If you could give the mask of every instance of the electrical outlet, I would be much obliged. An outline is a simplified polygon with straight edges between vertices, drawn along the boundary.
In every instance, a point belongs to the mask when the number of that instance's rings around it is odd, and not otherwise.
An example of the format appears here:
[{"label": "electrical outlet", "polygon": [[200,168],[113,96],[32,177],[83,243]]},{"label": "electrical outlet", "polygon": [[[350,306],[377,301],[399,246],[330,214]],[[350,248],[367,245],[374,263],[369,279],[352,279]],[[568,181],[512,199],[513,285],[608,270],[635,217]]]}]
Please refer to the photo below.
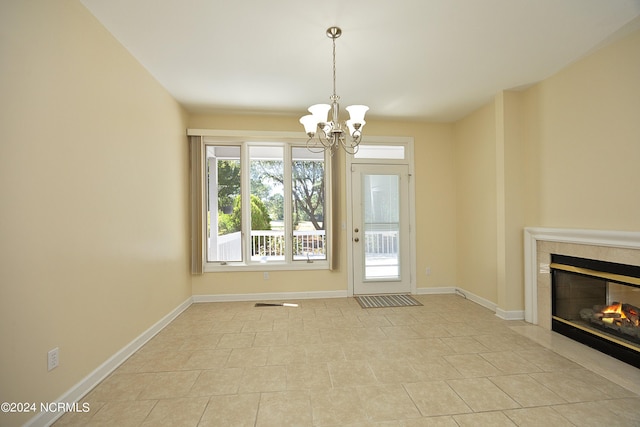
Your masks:
[{"label": "electrical outlet", "polygon": [[269,280],[269,272],[263,272],[263,279],[265,280]]},{"label": "electrical outlet", "polygon": [[57,347],[48,352],[47,355],[47,359],[48,371],[50,371],[57,367],[59,363],[59,348]]},{"label": "electrical outlet", "polygon": [[427,267],[426,270],[426,275],[429,276],[431,275],[431,267]]}]

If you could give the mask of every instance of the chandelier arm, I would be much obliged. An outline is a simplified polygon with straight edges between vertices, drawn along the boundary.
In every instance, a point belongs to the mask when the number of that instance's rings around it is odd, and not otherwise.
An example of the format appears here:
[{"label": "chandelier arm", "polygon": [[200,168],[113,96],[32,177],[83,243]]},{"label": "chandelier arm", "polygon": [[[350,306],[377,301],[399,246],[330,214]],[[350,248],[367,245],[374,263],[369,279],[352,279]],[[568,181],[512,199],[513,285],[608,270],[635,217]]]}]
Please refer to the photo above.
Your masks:
[{"label": "chandelier arm", "polygon": [[347,154],[353,155],[357,152],[359,148],[358,145],[360,144],[355,144],[349,143],[348,145],[344,139],[340,141],[343,149]]},{"label": "chandelier arm", "polygon": [[[318,141],[326,148],[330,148],[333,144],[333,143],[329,134],[328,134],[324,131],[321,132],[323,133],[318,132],[316,136],[317,136]],[[322,134],[324,134],[324,138],[323,139]]]},{"label": "chandelier arm", "polygon": [[306,148],[311,152],[317,154],[322,153],[327,150],[328,147],[326,147],[322,144],[321,143],[319,147],[317,139],[313,138],[309,138],[306,143]]}]

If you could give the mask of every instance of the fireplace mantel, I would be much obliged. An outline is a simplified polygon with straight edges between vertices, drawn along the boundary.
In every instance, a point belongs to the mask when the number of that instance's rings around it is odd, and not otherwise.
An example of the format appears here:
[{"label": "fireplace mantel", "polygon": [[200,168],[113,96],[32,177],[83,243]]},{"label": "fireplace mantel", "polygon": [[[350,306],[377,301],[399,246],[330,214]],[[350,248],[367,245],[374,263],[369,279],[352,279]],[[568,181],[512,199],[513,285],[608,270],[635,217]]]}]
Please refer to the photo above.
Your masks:
[{"label": "fireplace mantel", "polygon": [[597,230],[528,227],[524,231],[524,248],[525,318],[527,322],[538,325],[538,273],[546,274],[546,265],[539,265],[538,254],[538,242],[550,242],[603,247],[640,250],[640,232]]}]

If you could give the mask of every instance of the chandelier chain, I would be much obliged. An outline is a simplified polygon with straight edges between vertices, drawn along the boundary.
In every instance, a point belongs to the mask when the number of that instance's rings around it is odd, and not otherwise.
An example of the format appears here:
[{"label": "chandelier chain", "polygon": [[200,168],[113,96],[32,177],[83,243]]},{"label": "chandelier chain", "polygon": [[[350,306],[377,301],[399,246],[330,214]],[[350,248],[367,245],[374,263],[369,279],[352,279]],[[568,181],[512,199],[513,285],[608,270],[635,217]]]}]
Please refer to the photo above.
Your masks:
[{"label": "chandelier chain", "polygon": [[336,38],[334,37],[332,38],[333,50],[333,98],[337,98],[336,85]]}]

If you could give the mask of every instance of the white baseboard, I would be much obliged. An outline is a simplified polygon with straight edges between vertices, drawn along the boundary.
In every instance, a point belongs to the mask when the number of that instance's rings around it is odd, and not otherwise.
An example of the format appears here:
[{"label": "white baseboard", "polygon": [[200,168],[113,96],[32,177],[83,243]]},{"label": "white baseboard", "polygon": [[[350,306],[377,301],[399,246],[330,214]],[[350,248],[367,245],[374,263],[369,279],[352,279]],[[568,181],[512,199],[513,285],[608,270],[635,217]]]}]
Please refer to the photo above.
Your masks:
[{"label": "white baseboard", "polygon": [[[55,402],[70,403],[76,403],[131,356],[172,321],[192,304],[192,297],[189,298],[124,347],[56,400]],[[60,417],[65,413],[63,412],[42,412],[28,421],[24,426],[50,426]]]},{"label": "white baseboard", "polygon": [[456,287],[435,287],[433,288],[417,288],[416,293],[420,295],[437,294],[456,294],[464,297],[496,313],[496,316],[505,320],[524,320],[524,310],[517,310],[509,311],[501,309],[494,303],[486,299],[464,289]]},{"label": "white baseboard", "polygon": [[507,320],[524,320],[525,316],[525,314],[524,310],[516,310],[508,311],[498,308],[496,308],[496,316],[502,319]]},{"label": "white baseboard", "polygon": [[478,304],[496,313],[497,305],[494,303],[469,291],[460,288],[456,288],[456,293],[461,295],[465,297],[465,298]]},{"label": "white baseboard", "polygon": [[420,295],[435,294],[451,294],[455,293],[457,288],[455,287],[435,287],[431,288],[417,288],[416,290],[416,294]]},{"label": "white baseboard", "polygon": [[261,293],[243,294],[222,294],[218,295],[214,294],[206,295],[193,295],[193,303],[214,302],[227,302],[250,301],[263,301],[286,300],[314,299],[325,298],[342,298],[348,296],[347,291],[340,290],[338,291],[322,291],[300,292]]}]

